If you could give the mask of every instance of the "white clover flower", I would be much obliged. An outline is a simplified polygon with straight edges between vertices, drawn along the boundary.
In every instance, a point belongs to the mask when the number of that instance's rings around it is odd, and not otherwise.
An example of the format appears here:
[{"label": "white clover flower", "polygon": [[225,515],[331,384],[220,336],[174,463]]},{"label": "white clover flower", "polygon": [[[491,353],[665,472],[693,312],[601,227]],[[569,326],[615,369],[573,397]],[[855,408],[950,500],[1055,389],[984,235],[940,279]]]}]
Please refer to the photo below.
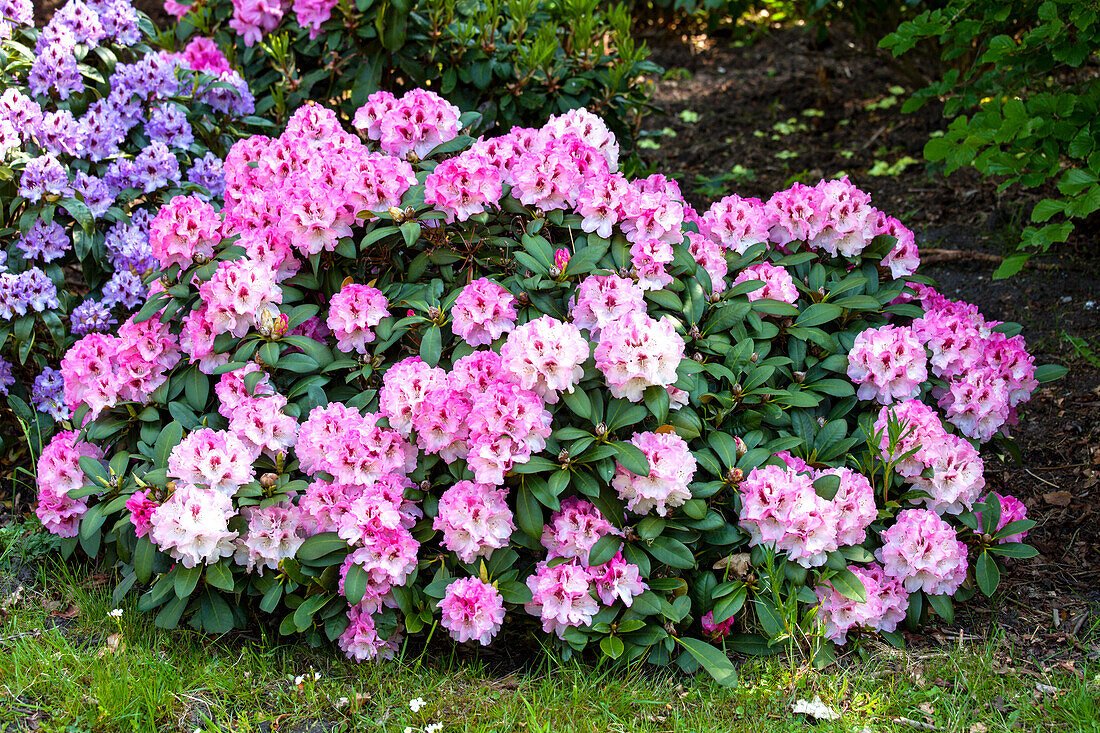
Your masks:
[{"label": "white clover flower", "polygon": [[427,704],[423,698],[417,697],[409,701],[409,706],[413,713],[420,712],[418,711],[427,705]]},{"label": "white clover flower", "polygon": [[430,724],[425,727],[425,733],[437,733],[442,730],[443,726],[443,722],[438,722]]}]

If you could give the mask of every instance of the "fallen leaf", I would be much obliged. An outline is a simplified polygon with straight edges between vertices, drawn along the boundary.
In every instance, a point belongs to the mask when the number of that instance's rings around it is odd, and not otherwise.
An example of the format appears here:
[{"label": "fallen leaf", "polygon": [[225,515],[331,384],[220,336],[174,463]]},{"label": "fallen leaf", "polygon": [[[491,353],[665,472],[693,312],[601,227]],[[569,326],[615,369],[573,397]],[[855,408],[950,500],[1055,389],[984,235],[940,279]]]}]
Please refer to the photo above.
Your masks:
[{"label": "fallen leaf", "polygon": [[970,728],[970,733],[987,733],[988,729],[984,724],[980,722],[975,722]]},{"label": "fallen leaf", "polygon": [[1045,502],[1054,506],[1065,507],[1069,505],[1073,497],[1071,493],[1064,490],[1046,493],[1042,496]]},{"label": "fallen leaf", "polygon": [[69,619],[78,618],[81,614],[81,609],[74,603],[70,603],[62,610],[51,615],[60,618]]}]

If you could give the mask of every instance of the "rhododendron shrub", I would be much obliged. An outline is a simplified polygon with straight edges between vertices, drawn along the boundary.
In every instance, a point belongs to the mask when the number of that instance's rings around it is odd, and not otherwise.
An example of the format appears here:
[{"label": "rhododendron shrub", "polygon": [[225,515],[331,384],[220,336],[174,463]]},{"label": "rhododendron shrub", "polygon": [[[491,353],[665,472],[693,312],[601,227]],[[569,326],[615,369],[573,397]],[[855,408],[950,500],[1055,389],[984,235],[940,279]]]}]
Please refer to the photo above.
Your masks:
[{"label": "rhododendron shrub", "polygon": [[981,443],[1008,431],[1028,393],[1059,370],[1034,366],[1015,325],[988,322],[970,306],[947,300],[914,274],[918,258],[912,234],[845,179],[792,187],[764,201],[730,196],[699,213],[663,175],[633,181],[617,171],[617,143],[596,115],[574,110],[543,126],[475,140],[463,133],[472,123],[427,91],[395,98],[383,92],[371,97],[350,130],[320,104],[300,108],[281,136],[244,139],[227,156],[225,205],[215,226],[190,225],[193,208],[174,201],[159,211],[154,244],[162,265],[145,306],[113,335],[91,334],[75,344],[62,365],[66,401],[80,429],[56,438],[39,468],[42,521],[93,556],[105,549],[121,571],[120,594],[133,589],[161,627],[183,622],[216,633],[265,614],[285,633],[332,640],[352,659],[385,660],[439,626],[458,642],[490,644],[509,634],[547,634],[566,656],[583,652],[708,670],[728,682],[732,665],[711,643],[756,654],[793,638],[810,640],[818,660],[828,660],[832,646],[875,632],[898,642],[897,625],[953,613],[952,601],[996,589],[1000,558],[1028,557],[1026,507],[985,489]]},{"label": "rhododendron shrub", "polygon": [[[196,205],[173,223],[181,230],[198,227],[210,245],[221,241],[221,222],[215,207],[223,189],[222,158],[240,134],[236,126],[254,110],[251,92],[210,40],[196,36],[180,54],[150,50],[151,23],[126,0],[74,0],[59,8],[42,29],[32,28],[30,0],[18,0],[6,6],[0,69],[0,154],[5,172],[0,188],[4,204],[0,236],[0,394],[23,422],[42,424],[27,431],[35,440],[71,416],[63,398],[58,359],[75,339],[90,333],[114,333],[126,316],[146,301],[148,277],[161,265],[149,242],[157,209],[179,193],[193,192]],[[17,425],[5,422],[0,432],[6,439],[24,435]]]},{"label": "rhododendron shrub", "polygon": [[257,98],[258,110],[284,119],[309,100],[341,100],[343,117],[350,118],[376,89],[384,89],[398,94],[422,86],[439,92],[463,110],[481,112],[481,126],[505,131],[515,125],[542,125],[552,115],[583,106],[602,115],[629,148],[648,101],[649,87],[642,77],[661,72],[648,58],[648,48],[631,37],[632,19],[627,5],[604,5],[594,0],[560,3],[535,0],[466,4],[443,0],[401,0],[389,3],[339,2],[335,0],[165,0],[165,11],[181,20],[176,33],[185,40],[191,33],[213,37],[228,57],[239,60]]}]

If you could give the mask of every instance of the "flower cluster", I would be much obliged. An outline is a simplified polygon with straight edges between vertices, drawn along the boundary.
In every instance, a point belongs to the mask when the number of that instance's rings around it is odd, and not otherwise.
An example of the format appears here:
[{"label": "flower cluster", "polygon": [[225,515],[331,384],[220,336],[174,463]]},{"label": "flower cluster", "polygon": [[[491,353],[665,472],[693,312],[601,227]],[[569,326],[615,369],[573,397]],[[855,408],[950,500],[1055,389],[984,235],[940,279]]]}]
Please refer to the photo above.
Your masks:
[{"label": "flower cluster", "polygon": [[433,522],[433,528],[443,532],[442,544],[449,550],[453,551],[462,562],[470,563],[479,557],[488,557],[494,549],[506,547],[515,528],[511,511],[507,506],[505,488],[460,481],[445,491],[439,498],[438,513]]},{"label": "flower cluster", "polygon": [[[788,458],[785,466],[767,465],[754,469],[740,485],[742,508],[738,524],[750,534],[750,545],[771,545],[786,552],[789,558],[806,567],[820,566],[827,560],[827,554],[843,546],[859,544],[865,540],[867,528],[878,514],[871,485],[865,476],[844,468],[819,471],[813,470],[797,459]],[[835,495],[830,500],[818,495],[815,485],[824,477],[839,479]]]},{"label": "flower cluster", "polygon": [[92,444],[78,439],[76,431],[59,432],[42,453],[37,462],[36,471],[39,493],[36,514],[44,526],[52,533],[61,537],[72,537],[77,534],[80,520],[88,509],[87,500],[69,497],[69,492],[82,488],[85,482],[83,469],[78,465],[81,456],[100,457],[102,452]]},{"label": "flower cluster", "polygon": [[886,575],[881,565],[873,563],[865,566],[849,565],[847,569],[855,575],[863,585],[866,593],[866,600],[861,602],[845,597],[829,585],[820,586],[814,589],[820,603],[818,620],[826,638],[841,644],[847,642],[847,634],[853,629],[859,628],[880,631],[893,632],[899,623],[905,619],[908,605],[908,594],[899,579]]},{"label": "flower cluster", "polygon": [[972,444],[960,436],[948,433],[934,409],[916,400],[908,400],[896,405],[881,408],[873,429],[880,435],[880,450],[884,459],[894,462],[896,472],[915,487],[924,491],[927,495],[918,499],[938,514],[958,514],[969,509],[978,499],[985,486],[983,461]]},{"label": "flower cluster", "polygon": [[130,319],[119,328],[117,335],[92,333],[77,341],[62,359],[60,372],[64,381],[65,401],[70,410],[75,411],[84,404],[89,408],[88,418],[93,419],[103,410],[125,401],[143,403],[165,382],[169,371],[180,361],[181,353],[168,325],[155,318],[136,324]]},{"label": "flower cluster", "polygon": [[[42,29],[33,28],[21,2],[10,3],[2,23],[4,52],[9,60],[0,107],[0,157],[14,172],[3,187],[5,201],[22,197],[25,205],[7,212],[4,226],[15,233],[0,244],[0,323],[30,317],[50,331],[54,339],[37,339],[33,349],[9,353],[27,367],[27,383],[18,386],[20,396],[57,421],[66,418],[55,402],[37,399],[32,383],[53,367],[73,336],[108,331],[147,298],[149,276],[164,262],[188,253],[169,250],[186,240],[207,256],[220,236],[210,203],[197,204],[221,193],[221,156],[237,135],[224,125],[254,111],[253,99],[246,83],[209,39],[195,37],[181,53],[149,50],[131,0],[72,0],[59,7]],[[189,226],[170,233],[149,226],[161,202],[187,189],[193,190]],[[11,338],[2,346],[7,351],[14,348]]]},{"label": "flower cluster", "polygon": [[503,600],[498,590],[478,578],[461,578],[454,581],[447,586],[444,597],[439,604],[439,608],[442,613],[442,624],[456,641],[462,642],[476,640],[483,645],[488,645],[501,627],[505,614]]},{"label": "flower cluster", "polygon": [[612,485],[625,502],[627,508],[639,514],[646,514],[654,510],[659,516],[666,516],[673,509],[681,505],[691,497],[689,486],[693,478],[697,464],[686,441],[674,432],[654,433],[635,433],[630,442],[646,457],[650,471],[646,476],[636,475],[618,463]]},{"label": "flower cluster", "polygon": [[930,595],[953,594],[965,579],[968,565],[966,545],[956,539],[956,531],[934,512],[922,509],[905,509],[898,514],[896,523],[882,534],[883,547],[876,551],[875,556],[883,565],[885,574],[900,581],[907,592],[921,590]]}]

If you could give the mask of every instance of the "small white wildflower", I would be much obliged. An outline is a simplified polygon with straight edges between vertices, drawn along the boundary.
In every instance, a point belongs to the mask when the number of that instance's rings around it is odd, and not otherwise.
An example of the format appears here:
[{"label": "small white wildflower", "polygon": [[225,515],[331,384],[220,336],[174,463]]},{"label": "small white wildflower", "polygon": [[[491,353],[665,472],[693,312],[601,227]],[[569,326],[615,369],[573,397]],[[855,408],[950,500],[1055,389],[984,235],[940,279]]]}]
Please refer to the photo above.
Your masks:
[{"label": "small white wildflower", "polygon": [[419,710],[426,706],[426,702],[423,698],[417,697],[409,701],[409,707],[414,713],[419,712]]},{"label": "small white wildflower", "polygon": [[116,608],[108,612],[107,616],[114,618],[120,618],[123,614],[123,610],[120,608]]},{"label": "small white wildflower", "polygon": [[301,685],[305,678],[305,676],[303,675],[299,675],[295,677],[293,681],[295,686]]},{"label": "small white wildflower", "polygon": [[414,733],[414,729],[411,727],[405,727],[403,731],[403,733]]},{"label": "small white wildflower", "polygon": [[443,722],[439,722],[430,724],[425,727],[425,733],[437,733],[442,730],[443,726]]}]

